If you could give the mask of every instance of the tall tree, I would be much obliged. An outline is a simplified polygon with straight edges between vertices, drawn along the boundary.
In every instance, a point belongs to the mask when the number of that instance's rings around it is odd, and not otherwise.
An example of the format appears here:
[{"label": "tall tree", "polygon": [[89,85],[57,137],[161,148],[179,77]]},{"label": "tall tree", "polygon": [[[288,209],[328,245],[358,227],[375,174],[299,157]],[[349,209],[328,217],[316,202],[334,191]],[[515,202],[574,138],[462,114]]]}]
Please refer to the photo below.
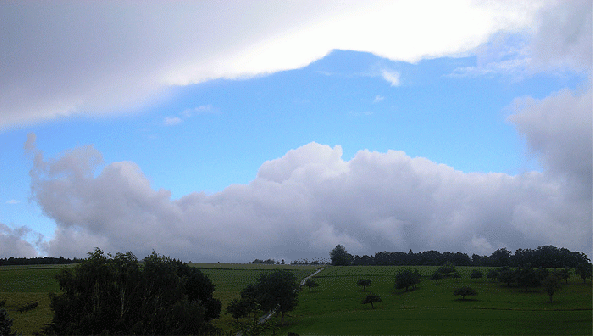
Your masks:
[{"label": "tall tree", "polygon": [[361,303],[364,304],[370,303],[372,308],[373,310],[374,308],[373,303],[376,302],[382,302],[382,300],[380,296],[379,295],[371,294],[365,297]]},{"label": "tall tree", "polygon": [[254,293],[256,300],[260,305],[263,310],[270,311],[275,309],[281,313],[282,322],[284,322],[284,316],[286,312],[291,311],[298,305],[298,295],[299,285],[295,275],[291,272],[284,269],[277,269],[272,272],[262,274],[253,288]]},{"label": "tall tree", "polygon": [[346,251],[345,247],[341,245],[337,245],[330,253],[330,256],[332,265],[337,266],[346,266],[350,265],[353,259],[353,256]]}]

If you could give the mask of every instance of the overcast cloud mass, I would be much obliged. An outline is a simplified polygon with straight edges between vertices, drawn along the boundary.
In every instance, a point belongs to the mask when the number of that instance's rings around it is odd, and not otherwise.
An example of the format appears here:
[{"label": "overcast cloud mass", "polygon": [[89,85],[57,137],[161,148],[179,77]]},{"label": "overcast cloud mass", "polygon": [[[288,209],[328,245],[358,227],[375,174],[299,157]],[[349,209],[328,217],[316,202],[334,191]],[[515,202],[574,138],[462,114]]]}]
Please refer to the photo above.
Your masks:
[{"label": "overcast cloud mass", "polygon": [[[255,179],[247,184],[235,184],[213,194],[197,191],[175,199],[167,189],[155,189],[136,162],[104,162],[102,153],[91,144],[77,147],[51,159],[38,148],[45,140],[31,133],[23,147],[31,161],[31,198],[56,225],[55,237],[32,244],[24,237],[36,234],[25,226],[14,229],[0,222],[0,255],[36,256],[38,251],[51,256],[80,257],[97,246],[109,252],[132,251],[140,257],[154,251],[187,261],[248,261],[258,258],[292,259],[323,257],[337,244],[344,244],[352,254],[371,254],[381,251],[455,251],[488,255],[502,246],[512,250],[551,244],[592,255],[592,179],[591,2],[579,1],[509,2],[425,1],[397,2],[235,2],[231,7],[222,2],[153,2],[149,3],[79,2],[60,1],[49,7],[35,2],[3,2],[0,7],[0,132],[75,115],[96,116],[129,113],[167,97],[175,88],[220,78],[243,79],[306,66],[335,50],[359,50],[394,61],[417,62],[429,58],[477,55],[477,66],[457,68],[450,76],[469,77],[496,73],[515,74],[519,79],[543,72],[577,72],[590,78],[579,90],[565,89],[541,99],[520,96],[508,104],[509,121],[543,169],[512,175],[501,173],[466,173],[421,157],[411,157],[400,151],[374,152],[360,149],[349,161],[344,159],[341,147],[312,142],[286,152],[284,156],[262,163]],[[401,86],[400,72],[383,69],[379,75],[393,87]],[[185,119],[165,116],[163,125],[178,127]],[[516,36],[522,36],[510,49],[500,45]],[[212,107],[204,105],[186,113],[199,114]],[[382,95],[375,95],[375,103],[385,100]]]},{"label": "overcast cloud mass", "polygon": [[580,251],[589,251],[592,243],[591,216],[591,94],[591,89],[584,93],[562,92],[541,101],[526,98],[515,103],[516,114],[509,117],[547,168],[543,173],[530,172],[514,176],[498,173],[464,173],[423,158],[412,158],[397,150],[384,153],[360,151],[349,161],[343,161],[341,148],[312,143],[290,151],[283,157],[263,163],[255,179],[247,185],[233,185],[214,195],[195,192],[175,201],[168,190],[154,190],[138,166],[132,162],[109,163],[95,175],[102,162],[102,154],[92,146],[76,148],[57,159],[44,160],[32,134],[25,146],[35,159],[32,188],[34,196],[46,215],[55,219],[58,226],[55,239],[49,242],[49,255],[81,255],[94,245],[113,251],[133,250],[145,255],[152,249],[174,256],[199,260],[245,261],[254,256],[294,259],[307,255],[324,255],[337,244],[345,244],[352,253],[369,254],[380,251],[433,250],[488,254],[501,247],[524,248],[525,242],[557,245]]}]

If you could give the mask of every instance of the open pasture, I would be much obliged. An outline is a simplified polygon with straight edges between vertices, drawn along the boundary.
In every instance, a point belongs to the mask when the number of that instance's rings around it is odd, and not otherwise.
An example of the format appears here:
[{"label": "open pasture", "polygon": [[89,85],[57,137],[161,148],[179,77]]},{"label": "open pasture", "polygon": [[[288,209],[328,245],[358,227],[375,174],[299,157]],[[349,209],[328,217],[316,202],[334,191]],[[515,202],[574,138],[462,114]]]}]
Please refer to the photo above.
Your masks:
[{"label": "open pasture", "polygon": [[[463,278],[457,279],[430,280],[430,276],[438,267],[416,267],[424,277],[415,291],[394,290],[395,275],[401,267],[380,266],[334,267],[327,268],[314,277],[320,286],[309,291],[306,287],[300,294],[298,307],[293,311],[286,327],[282,328],[281,333],[294,332],[302,335],[313,334],[364,334],[371,335],[400,334],[409,335],[439,334],[560,335],[564,334],[579,335],[590,335],[592,331],[592,308],[591,283],[583,284],[581,280],[573,276],[554,297],[554,304],[549,304],[549,298],[543,288],[534,288],[527,292],[518,288],[510,288],[487,279],[470,279],[471,267],[456,267]],[[463,302],[453,295],[454,289],[465,285],[472,286],[479,295]],[[364,297],[371,292],[382,297],[382,302],[374,304],[375,309],[361,303]],[[359,279],[370,279],[373,283],[365,290],[356,284]]]},{"label": "open pasture", "polygon": [[[50,302],[48,293],[52,292],[59,293],[59,285],[54,277],[62,267],[71,267],[71,265],[30,265],[28,266],[4,266],[0,267],[0,300],[6,300],[6,308],[9,312],[9,316],[13,319],[13,329],[17,330],[24,335],[29,335],[39,331],[43,326],[51,321],[52,317],[52,313],[49,306]],[[16,310],[32,302],[38,302],[38,307],[21,313]]]}]

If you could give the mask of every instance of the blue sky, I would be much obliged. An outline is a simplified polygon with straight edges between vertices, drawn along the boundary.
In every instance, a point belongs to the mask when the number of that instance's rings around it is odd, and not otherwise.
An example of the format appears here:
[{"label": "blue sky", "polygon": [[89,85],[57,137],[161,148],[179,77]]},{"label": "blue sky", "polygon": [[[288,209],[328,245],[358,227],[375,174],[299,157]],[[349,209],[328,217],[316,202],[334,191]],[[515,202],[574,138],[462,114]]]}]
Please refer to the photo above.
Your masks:
[{"label": "blue sky", "polygon": [[[320,9],[310,2],[274,4],[257,2],[238,24],[243,4],[185,3],[146,5],[58,3],[70,16],[42,3],[3,3],[0,13],[33,24],[10,27],[2,53],[10,70],[1,74],[0,115],[0,256],[41,255],[82,256],[97,246],[113,252],[131,250],[140,255],[153,250],[185,259],[212,261],[248,261],[257,257],[296,259],[305,256],[325,256],[338,242],[354,253],[369,254],[380,251],[435,250],[487,254],[498,248],[530,248],[551,244],[591,253],[591,14],[590,2],[527,2],[513,5],[501,1],[482,7],[463,2],[451,2],[440,16],[411,2],[385,3],[326,2]],[[97,11],[97,26],[84,25],[74,33],[71,22],[81,22]],[[50,27],[48,33],[34,34],[37,27]]]}]

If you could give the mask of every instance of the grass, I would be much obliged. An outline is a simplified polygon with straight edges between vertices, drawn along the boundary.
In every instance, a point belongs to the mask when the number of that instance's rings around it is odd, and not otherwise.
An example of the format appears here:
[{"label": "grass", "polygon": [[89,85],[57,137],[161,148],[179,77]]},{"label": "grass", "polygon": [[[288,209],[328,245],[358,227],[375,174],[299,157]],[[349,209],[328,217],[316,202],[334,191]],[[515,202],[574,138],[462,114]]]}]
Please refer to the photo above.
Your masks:
[{"label": "grass", "polygon": [[[543,288],[530,289],[527,293],[522,289],[507,286],[485,279],[470,279],[471,267],[457,267],[462,279],[429,280],[436,267],[417,267],[424,278],[415,291],[394,290],[394,278],[400,267],[378,266],[334,267],[329,266],[314,278],[320,287],[305,289],[299,293],[299,305],[286,319],[287,324],[277,333],[286,335],[290,331],[302,335],[363,334],[370,335],[403,334],[423,335],[434,334],[563,335],[592,335],[592,305],[591,282],[584,283],[573,274],[568,284],[563,283],[562,288],[554,297],[554,303],[550,304],[549,299]],[[49,292],[59,292],[59,287],[54,277],[61,267],[72,266],[0,266],[0,300],[5,300],[11,317],[14,321],[13,328],[25,335],[33,334],[51,321],[52,313],[49,307]],[[254,283],[260,274],[279,267],[291,270],[300,280],[315,270],[313,266],[272,265],[258,264],[191,264],[203,270],[216,286],[214,296],[222,301],[221,319],[215,320],[215,325],[228,332],[232,326],[232,317],[224,312],[231,299],[238,298],[241,290],[250,283]],[[466,285],[474,288],[479,294],[471,300],[462,301],[453,295],[454,289]],[[381,296],[382,302],[374,304],[375,308],[361,304],[362,299],[371,292]],[[19,314],[16,309],[34,301],[39,302],[39,307]],[[372,283],[365,291],[355,283],[362,278],[371,279]],[[487,268],[481,271],[486,274]]]},{"label": "grass", "polygon": [[[55,279],[55,274],[57,274],[61,268],[72,266],[56,265],[38,265],[33,266],[4,266],[0,267],[0,300],[6,300],[6,308],[10,316],[13,320],[13,329],[24,335],[30,335],[35,332],[39,332],[45,324],[50,323],[53,315],[49,306],[50,302],[48,293],[52,292],[59,293],[59,285]],[[39,302],[38,307],[25,312],[20,313],[16,310],[32,302]]]},{"label": "grass", "polygon": [[[470,279],[471,267],[457,267],[462,278],[433,281],[428,278],[437,267],[417,267],[423,278],[416,291],[394,290],[394,276],[400,268],[384,266],[361,267],[329,267],[314,278],[320,284],[316,289],[302,291],[299,305],[292,313],[287,325],[281,329],[280,334],[285,334],[290,331],[303,335],[314,334],[359,334],[374,335],[397,334],[413,334],[417,335],[440,334],[560,335],[566,334],[579,335],[590,335],[592,331],[592,307],[590,282],[585,285],[574,277],[554,296],[554,303],[550,305],[548,295],[540,287],[525,293],[522,289],[510,288],[485,279]],[[465,285],[470,286],[478,292],[478,296],[463,302],[453,295],[454,289]],[[380,295],[383,302],[375,304],[375,309],[361,303],[362,299],[370,292]],[[365,291],[355,283],[361,278],[371,279],[372,285]]]}]

